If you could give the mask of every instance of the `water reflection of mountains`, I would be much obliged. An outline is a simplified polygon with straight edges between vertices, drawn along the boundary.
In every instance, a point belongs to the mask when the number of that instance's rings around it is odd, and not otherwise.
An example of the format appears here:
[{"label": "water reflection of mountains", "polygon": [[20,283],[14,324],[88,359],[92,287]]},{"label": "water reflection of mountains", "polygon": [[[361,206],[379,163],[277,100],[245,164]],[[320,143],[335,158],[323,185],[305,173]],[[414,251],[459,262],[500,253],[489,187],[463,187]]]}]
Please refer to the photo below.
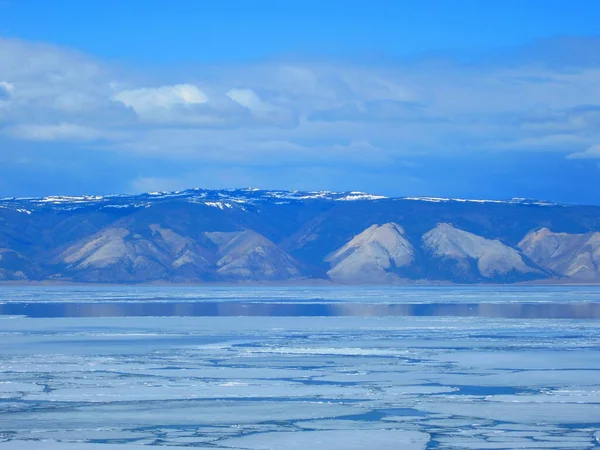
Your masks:
[{"label": "water reflection of mountains", "polygon": [[21,303],[10,303],[0,304],[0,315],[22,315],[35,318],[82,317],[124,317],[147,316],[208,316],[212,317],[245,316],[318,317],[352,316],[358,317],[411,316],[421,317],[436,316],[541,319],[600,319],[600,303],[589,302],[567,303],[468,303],[461,304],[451,303],[428,303],[424,304],[406,303],[383,304],[351,303],[286,303],[248,302],[172,302],[150,303],[83,302]]}]

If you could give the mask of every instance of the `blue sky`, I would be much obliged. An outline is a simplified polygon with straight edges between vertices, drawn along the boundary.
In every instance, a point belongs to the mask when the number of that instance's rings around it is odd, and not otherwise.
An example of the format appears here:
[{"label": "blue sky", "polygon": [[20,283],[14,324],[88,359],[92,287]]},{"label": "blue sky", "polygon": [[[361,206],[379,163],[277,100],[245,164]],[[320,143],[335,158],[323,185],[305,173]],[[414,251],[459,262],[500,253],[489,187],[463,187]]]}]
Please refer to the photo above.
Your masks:
[{"label": "blue sky", "polygon": [[0,0],[0,196],[127,192],[204,187],[211,188],[253,186],[266,188],[360,190],[390,195],[426,195],[482,198],[532,197],[577,203],[600,203],[600,2],[594,1],[388,1],[184,1],[130,0],[125,2]]}]

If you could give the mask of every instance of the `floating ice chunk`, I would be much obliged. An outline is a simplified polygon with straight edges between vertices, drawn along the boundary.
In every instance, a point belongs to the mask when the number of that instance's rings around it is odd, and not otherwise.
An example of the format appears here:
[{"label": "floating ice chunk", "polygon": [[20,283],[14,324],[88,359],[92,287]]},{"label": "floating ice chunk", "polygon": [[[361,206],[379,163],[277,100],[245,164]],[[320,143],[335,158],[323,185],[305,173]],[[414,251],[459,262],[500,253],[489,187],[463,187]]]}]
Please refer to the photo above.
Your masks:
[{"label": "floating ice chunk", "polygon": [[593,367],[600,369],[600,361],[592,359],[585,353],[566,351],[553,350],[518,351],[489,351],[485,352],[479,351],[446,353],[431,357],[435,360],[458,364],[463,367],[468,367],[482,369],[522,370],[529,369],[552,370],[565,370],[588,369]]},{"label": "floating ice chunk", "polygon": [[[144,401],[212,399],[248,399],[259,397],[264,399],[271,398],[276,399],[283,398],[301,400],[307,398],[339,399],[344,398],[351,399],[361,399],[368,395],[367,387],[351,386],[314,385],[279,381],[238,381],[222,379],[218,381],[206,382],[195,379],[181,379],[176,382],[167,381],[163,384],[151,378],[144,379],[139,377],[134,381],[102,379],[97,378],[96,383],[105,385],[96,387],[82,384],[76,388],[70,387],[58,387],[49,392],[27,393],[26,397],[27,401],[105,403],[109,402]],[[15,397],[17,393],[4,396],[8,398]],[[3,394],[0,390],[0,400]],[[76,384],[74,380],[70,385]]]},{"label": "floating ice chunk", "polygon": [[551,435],[540,431],[533,433],[510,433],[497,435],[482,433],[478,430],[474,430],[471,432],[459,432],[452,436],[444,436],[436,438],[441,444],[441,448],[482,450],[493,449],[503,450],[516,448],[523,449],[542,449],[567,450],[588,449],[594,446],[589,435],[563,430],[565,435]]},{"label": "floating ice chunk", "polygon": [[[0,450],[143,450],[149,448],[155,448],[158,450],[181,450],[182,446],[169,446],[149,447],[138,444],[101,444],[74,442],[51,441],[35,440],[9,440],[11,441],[0,442]],[[203,447],[193,446],[194,450],[215,450],[215,446],[207,447]]]},{"label": "floating ice chunk", "polygon": [[325,347],[307,348],[295,348],[291,347],[277,348],[263,347],[265,348],[257,348],[247,351],[250,353],[263,353],[286,354],[317,355],[333,355],[356,356],[397,356],[406,354],[406,350],[380,349],[376,348],[372,349],[366,348],[329,348]]},{"label": "floating ice chunk", "polygon": [[522,395],[495,395],[487,399],[488,401],[512,403],[537,403],[547,405],[558,403],[585,403],[600,404],[600,391],[552,391],[542,394]]},{"label": "floating ice chunk", "polygon": [[363,430],[332,430],[327,431],[278,432],[270,433],[259,433],[237,438],[227,439],[219,443],[224,446],[237,446],[245,449],[268,450],[298,450],[313,449],[342,450],[387,449],[418,450],[425,449],[429,439],[429,434],[415,431],[393,430],[375,430],[367,432]]},{"label": "floating ice chunk", "polygon": [[600,415],[600,405],[594,404],[561,403],[545,404],[541,408],[539,403],[505,403],[489,401],[482,401],[468,397],[463,399],[448,399],[444,402],[424,401],[418,405],[418,409],[424,412],[446,414],[451,416],[456,415],[474,420],[485,419],[499,421],[513,421],[518,420],[519,423],[532,424],[558,424],[583,423],[596,424]]},{"label": "floating ice chunk", "polygon": [[33,427],[37,429],[55,429],[63,427],[66,422],[74,429],[85,428],[113,428],[125,423],[131,428],[166,426],[170,424],[181,426],[190,426],[199,424],[228,426],[233,423],[240,425],[252,425],[257,422],[278,421],[291,421],[321,418],[331,418],[355,414],[363,414],[370,411],[366,408],[323,401],[305,401],[283,402],[275,400],[262,402],[222,400],[199,401],[195,400],[145,401],[141,398],[135,402],[116,402],[101,404],[78,405],[77,409],[67,410],[57,410],[50,413],[33,411],[19,413],[19,420],[9,417],[3,418],[0,414],[0,429],[9,429],[20,432],[27,432]]},{"label": "floating ice chunk", "polygon": [[363,420],[350,420],[328,419],[326,420],[316,420],[297,422],[295,425],[300,428],[313,431],[320,430],[326,431],[337,430],[366,430],[365,433],[369,430],[379,430],[391,429],[398,430],[398,424],[393,421],[386,422]]},{"label": "floating ice chunk", "polygon": [[16,397],[23,394],[28,393],[35,392],[39,392],[43,390],[42,386],[31,383],[20,382],[4,381],[0,381],[0,399],[4,399]]},{"label": "floating ice chunk", "polygon": [[436,381],[443,384],[450,385],[497,386],[525,387],[525,388],[562,385],[565,386],[571,385],[575,379],[579,386],[597,386],[599,382],[597,370],[530,370],[509,372],[510,369],[503,371],[500,369],[494,372],[477,370],[471,368],[464,370],[470,370],[471,374],[438,373],[434,375]]}]

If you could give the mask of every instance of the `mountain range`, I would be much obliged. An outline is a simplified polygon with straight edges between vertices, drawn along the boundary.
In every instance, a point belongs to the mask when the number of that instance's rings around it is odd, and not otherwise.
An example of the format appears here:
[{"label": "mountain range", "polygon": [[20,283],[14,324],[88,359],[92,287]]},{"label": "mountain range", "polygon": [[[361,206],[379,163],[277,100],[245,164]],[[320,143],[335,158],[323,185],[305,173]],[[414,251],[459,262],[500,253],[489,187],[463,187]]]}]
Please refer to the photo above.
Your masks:
[{"label": "mountain range", "polygon": [[347,284],[456,283],[513,283],[517,282],[600,283],[600,206],[566,205],[528,199],[496,200],[478,200],[426,197],[390,198],[358,192],[329,192],[269,191],[254,189],[211,190],[191,189],[183,191],[126,195],[0,199],[0,281],[42,281],[116,283],[178,282],[187,283],[219,282],[224,283],[292,283],[325,282]]}]

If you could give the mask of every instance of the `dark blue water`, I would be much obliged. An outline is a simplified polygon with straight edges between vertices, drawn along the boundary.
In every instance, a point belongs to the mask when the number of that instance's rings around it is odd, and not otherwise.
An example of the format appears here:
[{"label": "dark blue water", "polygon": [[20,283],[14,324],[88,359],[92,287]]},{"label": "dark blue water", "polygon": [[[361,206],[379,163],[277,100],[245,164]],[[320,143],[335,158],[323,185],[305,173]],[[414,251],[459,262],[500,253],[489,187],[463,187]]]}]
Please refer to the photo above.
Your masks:
[{"label": "dark blue water", "polygon": [[0,304],[0,315],[21,315],[34,318],[85,317],[142,317],[146,316],[217,317],[249,316],[276,317],[337,317],[344,316],[367,317],[404,316],[427,317],[477,317],[527,319],[600,319],[600,302],[539,303],[428,303],[424,304],[404,303],[295,303],[247,302],[225,301],[213,302],[209,301],[195,302],[92,302],[81,302],[13,302]]}]

